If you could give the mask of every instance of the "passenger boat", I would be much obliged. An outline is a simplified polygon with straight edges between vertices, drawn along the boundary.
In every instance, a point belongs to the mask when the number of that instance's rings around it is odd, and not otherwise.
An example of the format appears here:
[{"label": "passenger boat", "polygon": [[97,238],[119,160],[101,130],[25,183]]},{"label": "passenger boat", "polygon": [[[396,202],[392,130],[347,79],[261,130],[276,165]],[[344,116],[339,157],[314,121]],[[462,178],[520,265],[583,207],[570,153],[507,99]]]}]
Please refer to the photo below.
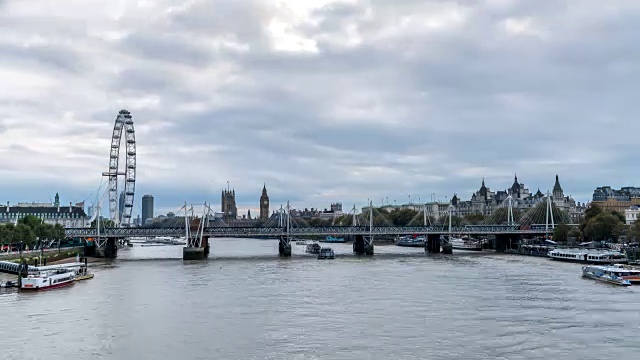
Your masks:
[{"label": "passenger boat", "polygon": [[318,254],[318,259],[334,259],[335,255],[333,250],[330,248],[321,248]]},{"label": "passenger boat", "polygon": [[309,243],[311,244],[307,244],[305,252],[307,253],[314,254],[319,254],[321,247],[318,243]]},{"label": "passenger boat", "polygon": [[482,243],[479,241],[473,241],[468,239],[456,238],[452,238],[450,242],[452,246],[452,248],[458,250],[481,251],[482,249]]},{"label": "passenger boat", "polygon": [[554,249],[548,253],[548,257],[554,260],[574,262],[590,264],[614,264],[616,263],[625,264],[629,262],[625,254],[620,252],[608,250],[597,250],[575,249]]},{"label": "passenger boat", "polygon": [[76,270],[61,268],[56,270],[47,271],[43,271],[37,274],[27,276],[21,279],[21,290],[47,290],[71,285],[74,283],[76,275]]},{"label": "passenger boat", "polygon": [[640,270],[629,266],[625,266],[624,264],[615,264],[610,267],[615,268],[620,270],[621,277],[626,280],[629,280],[631,284],[640,284]]},{"label": "passenger boat", "polygon": [[345,238],[341,237],[326,236],[325,240],[322,242],[333,243],[342,243],[346,242]]},{"label": "passenger boat", "polygon": [[308,241],[307,240],[299,239],[297,240],[296,240],[295,244],[298,245],[307,245],[308,243]]},{"label": "passenger boat", "polygon": [[582,267],[583,276],[596,280],[601,281],[612,284],[623,286],[630,286],[631,282],[628,280],[623,278],[622,275],[626,270],[615,267],[607,266],[602,266],[592,265]]},{"label": "passenger boat", "polygon": [[424,236],[412,236],[408,235],[406,236],[398,237],[395,241],[395,245],[397,246],[408,247],[424,247],[426,241],[426,237]]}]

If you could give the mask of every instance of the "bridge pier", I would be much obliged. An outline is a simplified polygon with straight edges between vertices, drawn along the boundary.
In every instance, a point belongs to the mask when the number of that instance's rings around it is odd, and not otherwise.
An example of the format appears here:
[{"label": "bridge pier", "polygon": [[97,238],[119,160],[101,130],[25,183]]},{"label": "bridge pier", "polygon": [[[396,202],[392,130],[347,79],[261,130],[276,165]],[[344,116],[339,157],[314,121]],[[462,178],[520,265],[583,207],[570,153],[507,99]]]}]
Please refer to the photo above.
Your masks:
[{"label": "bridge pier", "polygon": [[453,252],[452,244],[449,242],[445,242],[447,243],[441,244],[442,251],[440,251],[444,254],[452,254]]},{"label": "bridge pier", "polygon": [[189,228],[187,245],[183,249],[183,260],[202,260],[208,257],[210,251],[209,240],[209,236],[204,236],[200,229],[202,221],[204,220],[196,218],[191,221]]},{"label": "bridge pier", "polygon": [[284,257],[291,257],[292,250],[291,247],[291,241],[290,237],[286,236],[280,236],[279,241],[279,256]]},{"label": "bridge pier", "polygon": [[95,256],[99,258],[106,258],[113,259],[117,257],[118,247],[118,238],[114,237],[107,238],[102,247],[95,247]]},{"label": "bridge pier", "polygon": [[202,247],[192,246],[185,246],[183,249],[183,260],[203,260],[209,257],[210,252],[209,237],[203,235],[202,240]]},{"label": "bridge pier", "polygon": [[355,235],[353,243],[353,252],[358,255],[373,255],[374,253],[373,236]]},{"label": "bridge pier", "polygon": [[514,242],[515,238],[516,237],[512,234],[496,234],[495,245],[495,251],[497,252],[501,252],[501,253],[505,252],[507,248],[510,248],[510,244]]},{"label": "bridge pier", "polygon": [[189,247],[185,246],[183,249],[183,260],[202,260],[206,258],[207,258],[208,254],[206,251],[204,247]]},{"label": "bridge pier", "polygon": [[440,235],[438,234],[427,234],[427,240],[425,243],[425,252],[430,253],[440,253],[441,244]]}]

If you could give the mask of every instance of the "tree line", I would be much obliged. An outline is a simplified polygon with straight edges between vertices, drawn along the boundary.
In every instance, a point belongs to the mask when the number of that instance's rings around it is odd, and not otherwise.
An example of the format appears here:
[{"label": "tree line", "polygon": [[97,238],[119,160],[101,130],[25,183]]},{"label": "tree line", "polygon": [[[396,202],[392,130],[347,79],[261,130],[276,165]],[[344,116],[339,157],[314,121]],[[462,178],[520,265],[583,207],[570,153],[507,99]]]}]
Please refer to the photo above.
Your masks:
[{"label": "tree line", "polygon": [[636,222],[631,225],[626,225],[625,216],[621,212],[605,210],[597,205],[592,204],[589,208],[585,210],[584,215],[581,220],[578,228],[572,228],[564,224],[558,225],[554,230],[554,239],[563,242],[573,238],[582,241],[607,241],[611,240],[618,241],[622,236],[632,239],[640,239],[640,222]]},{"label": "tree line", "polygon": [[25,245],[32,246],[37,245],[38,241],[57,241],[65,239],[65,228],[59,224],[52,225],[44,223],[42,219],[32,215],[28,215],[18,220],[17,224],[9,223],[0,225],[0,243],[5,244],[16,244],[21,243]]}]

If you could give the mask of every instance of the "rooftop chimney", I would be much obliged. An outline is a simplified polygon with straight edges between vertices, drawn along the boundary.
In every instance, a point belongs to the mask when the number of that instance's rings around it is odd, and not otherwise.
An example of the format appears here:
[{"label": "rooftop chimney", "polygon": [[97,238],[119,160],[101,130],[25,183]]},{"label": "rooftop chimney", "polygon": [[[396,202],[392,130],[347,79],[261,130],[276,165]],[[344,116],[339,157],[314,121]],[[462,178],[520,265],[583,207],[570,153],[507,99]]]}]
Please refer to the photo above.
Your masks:
[{"label": "rooftop chimney", "polygon": [[6,210],[7,213],[9,213],[10,209],[10,203],[11,202],[7,201]]},{"label": "rooftop chimney", "polygon": [[69,205],[69,212],[72,213],[72,202],[70,202]]}]

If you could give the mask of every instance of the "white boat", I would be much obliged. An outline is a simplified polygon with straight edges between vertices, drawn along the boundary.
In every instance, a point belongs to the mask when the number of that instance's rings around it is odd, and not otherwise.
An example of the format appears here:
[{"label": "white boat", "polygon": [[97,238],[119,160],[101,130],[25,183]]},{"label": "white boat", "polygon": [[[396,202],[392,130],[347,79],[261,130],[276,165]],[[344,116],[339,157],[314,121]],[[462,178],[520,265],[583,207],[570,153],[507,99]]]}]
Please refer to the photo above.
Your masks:
[{"label": "white boat", "polygon": [[604,266],[592,265],[582,267],[582,273],[584,277],[590,278],[596,280],[601,281],[612,284],[624,286],[630,286],[631,282],[628,280],[623,278],[622,275],[625,271],[624,269],[608,266]]},{"label": "white boat", "polygon": [[335,255],[333,250],[330,248],[321,248],[318,254],[318,259],[334,259]]},{"label": "white boat", "polygon": [[452,238],[450,242],[452,246],[452,248],[458,250],[481,251],[482,249],[482,243],[479,241],[473,241],[468,239],[456,238]]},{"label": "white boat", "polygon": [[296,240],[295,244],[298,245],[307,245],[308,243],[308,241],[306,240],[305,240],[300,239]]},{"label": "white boat", "polygon": [[631,284],[640,284],[640,270],[627,265],[621,264],[615,264],[610,267],[613,268],[618,269],[622,278],[626,280],[629,280]]},{"label": "white boat", "polygon": [[425,236],[417,236],[406,235],[408,236],[397,237],[394,241],[394,242],[396,246],[407,247],[423,247],[425,246],[426,238]]},{"label": "white boat", "polygon": [[27,275],[29,276],[21,278],[21,290],[47,290],[67,286],[72,284],[75,282],[76,274],[76,270],[62,268],[61,269],[46,271],[42,271],[37,274]]},{"label": "white boat", "polygon": [[590,264],[613,264],[617,263],[624,264],[629,262],[625,254],[620,252],[608,250],[598,250],[576,249],[555,249],[546,254],[551,258],[555,260],[563,261],[576,262]]},{"label": "white boat", "polygon": [[307,253],[314,254],[319,254],[321,247],[318,243],[311,243],[307,244],[305,252]]}]

